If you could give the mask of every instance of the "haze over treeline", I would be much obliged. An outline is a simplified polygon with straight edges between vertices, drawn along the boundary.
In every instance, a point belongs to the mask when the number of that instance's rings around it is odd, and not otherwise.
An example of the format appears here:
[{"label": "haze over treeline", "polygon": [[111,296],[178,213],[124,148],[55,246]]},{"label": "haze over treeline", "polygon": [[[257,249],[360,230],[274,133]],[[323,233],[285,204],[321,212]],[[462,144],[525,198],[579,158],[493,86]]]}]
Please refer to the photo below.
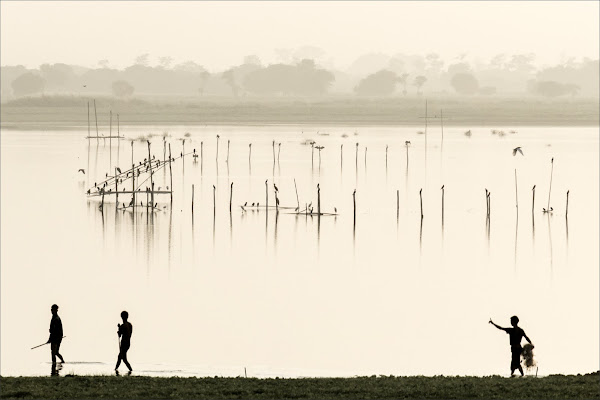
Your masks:
[{"label": "haze over treeline", "polygon": [[348,95],[353,96],[411,96],[427,94],[470,96],[493,96],[586,97],[598,98],[599,94],[599,59],[567,59],[556,65],[537,66],[535,54],[500,54],[486,61],[469,60],[464,53],[447,61],[435,53],[417,55],[372,53],[360,56],[345,70],[328,68],[324,52],[318,48],[309,46],[294,50],[279,50],[279,62],[266,64],[257,55],[249,55],[225,70],[210,71],[197,62],[174,63],[170,56],[153,57],[149,53],[136,56],[130,66],[121,69],[113,68],[107,59],[100,60],[94,68],[59,63],[42,65],[31,70],[20,65],[1,67],[1,93],[2,102],[24,96],[51,95],[111,95],[125,99],[148,95],[160,96],[164,95],[208,97],[310,97]]}]

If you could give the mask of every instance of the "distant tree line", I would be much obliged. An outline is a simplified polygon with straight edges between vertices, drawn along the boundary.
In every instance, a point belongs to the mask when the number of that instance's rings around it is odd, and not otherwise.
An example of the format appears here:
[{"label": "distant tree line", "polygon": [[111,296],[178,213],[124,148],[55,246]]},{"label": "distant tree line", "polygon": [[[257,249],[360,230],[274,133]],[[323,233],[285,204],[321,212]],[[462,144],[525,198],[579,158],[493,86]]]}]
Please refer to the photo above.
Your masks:
[{"label": "distant tree line", "polygon": [[[250,96],[284,97],[321,96],[346,93],[358,96],[396,96],[421,95],[425,93],[453,93],[463,96],[491,96],[501,93],[520,93],[545,97],[574,96],[599,97],[599,60],[584,59],[579,62],[568,60],[560,65],[538,69],[533,66],[534,55],[496,56],[486,64],[471,65],[462,58],[446,66],[438,55],[414,56],[397,55],[393,57],[378,55],[366,55],[359,58],[347,71],[329,70],[320,66],[311,58],[295,59],[263,66],[258,56],[246,56],[243,63],[220,72],[209,72],[202,66],[192,61],[173,65],[171,57],[160,57],[156,66],[150,66],[148,53],[135,58],[134,64],[123,69],[110,68],[107,60],[100,60],[96,69],[58,63],[41,65],[38,69],[27,69],[22,66],[3,66],[0,84],[2,99],[42,94],[111,95],[126,100],[138,95],[223,96],[243,97]],[[316,50],[311,49],[313,54],[320,55]]]}]

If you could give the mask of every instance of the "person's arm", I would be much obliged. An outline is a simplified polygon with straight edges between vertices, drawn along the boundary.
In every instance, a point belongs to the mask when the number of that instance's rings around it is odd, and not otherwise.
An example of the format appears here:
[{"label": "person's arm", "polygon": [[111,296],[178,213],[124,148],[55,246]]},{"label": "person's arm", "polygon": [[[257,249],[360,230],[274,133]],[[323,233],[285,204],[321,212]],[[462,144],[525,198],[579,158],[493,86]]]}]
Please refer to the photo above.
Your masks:
[{"label": "person's arm", "polygon": [[117,334],[118,332],[118,337],[121,337],[122,333],[121,324],[118,324],[118,329]]},{"label": "person's arm", "polygon": [[47,343],[50,343],[52,338],[53,328],[54,319],[51,319],[51,321],[49,331],[50,333]]},{"label": "person's arm", "polygon": [[489,322],[491,324],[497,328],[498,329],[505,331],[507,331],[507,328],[504,328],[496,324],[490,319]]},{"label": "person's arm", "polygon": [[524,337],[533,347],[533,343],[532,342],[525,333],[524,331],[523,333]]}]

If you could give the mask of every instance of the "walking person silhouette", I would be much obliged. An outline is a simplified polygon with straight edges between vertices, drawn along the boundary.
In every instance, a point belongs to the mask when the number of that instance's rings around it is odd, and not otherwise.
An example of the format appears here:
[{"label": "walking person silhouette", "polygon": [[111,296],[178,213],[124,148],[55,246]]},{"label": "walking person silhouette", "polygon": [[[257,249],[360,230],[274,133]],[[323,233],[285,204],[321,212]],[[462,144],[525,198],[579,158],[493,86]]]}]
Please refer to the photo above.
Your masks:
[{"label": "walking person silhouette", "polygon": [[520,357],[522,352],[521,341],[523,337],[533,346],[532,342],[525,333],[524,330],[517,326],[520,319],[516,316],[512,316],[510,320],[511,322],[512,328],[505,328],[501,327],[496,324],[490,319],[489,323],[493,325],[497,328],[504,331],[509,335],[510,339],[511,351],[512,355],[511,362],[511,377],[515,377],[514,373],[517,368],[522,376],[525,375],[521,366]]},{"label": "walking person silhouette", "polygon": [[131,374],[132,368],[127,359],[127,352],[130,347],[130,340],[132,333],[132,324],[128,320],[128,311],[121,311],[121,317],[123,321],[123,324],[118,324],[118,330],[117,332],[120,339],[119,352],[118,359],[115,368],[116,373],[118,374],[118,369],[120,365],[121,361],[123,361],[129,370]]},{"label": "walking person silhouette", "polygon": [[50,334],[49,338],[47,342],[51,344],[51,348],[52,364],[56,366],[56,356],[60,359],[61,363],[64,363],[64,360],[62,356],[59,352],[60,346],[63,336],[63,329],[61,320],[58,314],[58,305],[54,304],[51,307],[52,318],[50,324],[50,328],[49,330]]}]

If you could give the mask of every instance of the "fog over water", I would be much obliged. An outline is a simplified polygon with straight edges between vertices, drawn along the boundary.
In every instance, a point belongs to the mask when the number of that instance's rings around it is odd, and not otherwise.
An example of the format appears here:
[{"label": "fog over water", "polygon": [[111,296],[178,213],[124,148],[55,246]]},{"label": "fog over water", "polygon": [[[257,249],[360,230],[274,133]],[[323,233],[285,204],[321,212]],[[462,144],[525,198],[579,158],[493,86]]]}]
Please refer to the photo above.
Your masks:
[{"label": "fog over water", "polygon": [[[515,313],[535,345],[540,374],[589,372],[598,368],[598,128],[499,127],[506,135],[492,134],[490,127],[471,127],[472,137],[465,136],[466,127],[445,128],[443,148],[440,128],[430,126],[427,136],[417,133],[422,127],[242,127],[151,127],[120,127],[128,140],[151,132],[152,153],[163,159],[162,132],[168,132],[173,154],[179,158],[185,131],[190,133],[185,145],[186,153],[202,148],[203,162],[189,155],[173,163],[173,205],[166,194],[157,198],[159,211],[147,213],[145,208],[118,210],[108,196],[102,213],[98,197],[88,199],[84,192],[117,166],[125,170],[131,163],[131,142],[101,141],[85,141],[85,131],[2,131],[1,375],[49,375],[49,348],[28,349],[46,340],[51,303],[59,303],[66,337],[60,350],[67,361],[61,373],[111,373],[117,354],[116,325],[124,308],[135,326],[129,360],[140,375],[240,376],[246,367],[249,376],[300,376],[509,374],[509,337],[487,324],[490,317],[504,327]],[[271,207],[275,203],[273,182],[279,187],[280,211],[264,212],[266,179]],[[148,157],[146,141],[134,141],[135,161]],[[154,176],[157,187],[170,185],[169,171],[160,169]],[[554,161],[550,216],[541,212],[547,205],[552,156]],[[313,215],[294,215],[296,204],[312,203]],[[486,219],[485,188],[491,192],[491,217]],[[273,139],[282,144],[278,162],[273,163]],[[324,147],[312,160],[309,139]],[[322,212],[339,214],[316,217],[319,183]],[[518,174],[518,218],[515,203],[515,168]],[[356,189],[357,213],[354,225],[352,193]],[[531,213],[532,185],[536,185],[535,210]],[[570,191],[568,220],[565,215],[566,190]],[[229,212],[230,184],[233,183],[233,210]],[[421,220],[419,192],[422,188],[424,216]],[[444,189],[444,219],[441,214],[441,185]],[[521,146],[525,155],[511,155],[516,146]],[[128,203],[131,195],[121,195],[118,201]],[[252,146],[251,171],[248,159],[249,142]],[[220,134],[218,161],[215,135]],[[256,201],[262,209],[247,207]],[[192,184],[195,204],[191,213]]]}]

